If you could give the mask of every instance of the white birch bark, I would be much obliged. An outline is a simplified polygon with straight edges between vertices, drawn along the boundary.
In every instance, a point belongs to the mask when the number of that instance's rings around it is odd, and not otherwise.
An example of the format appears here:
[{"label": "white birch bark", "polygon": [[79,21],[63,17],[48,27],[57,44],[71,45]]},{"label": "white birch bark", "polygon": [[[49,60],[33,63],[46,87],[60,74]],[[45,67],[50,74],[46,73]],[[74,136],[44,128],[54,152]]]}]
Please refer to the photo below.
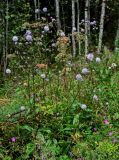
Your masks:
[{"label": "white birch bark", "polygon": [[35,13],[35,20],[37,20],[37,12],[36,14],[37,5],[36,0],[34,0]]},{"label": "white birch bark", "polygon": [[101,12],[100,25],[99,39],[98,46],[98,53],[100,54],[102,46],[102,41],[103,35],[104,25],[105,11],[106,5],[105,1],[107,0],[102,0],[102,7]]},{"label": "white birch bark", "polygon": [[87,55],[88,51],[88,10],[89,0],[86,0],[85,5],[85,55]]},{"label": "white birch bark", "polygon": [[[79,25],[80,19],[80,15],[79,4],[79,0],[75,1],[77,2],[77,30],[78,34],[80,34],[80,29]],[[80,38],[78,44],[78,50],[80,56],[81,53],[81,45]],[[80,36],[81,35],[79,35],[79,36]]]},{"label": "white birch bark", "polygon": [[88,2],[88,33],[90,39],[90,0]]},{"label": "white birch bark", "polygon": [[38,0],[38,10],[39,8],[38,16],[38,20],[40,20],[40,1]]},{"label": "white birch bark", "polygon": [[8,48],[8,29],[9,21],[8,23],[9,9],[9,5],[8,0],[6,2],[6,18],[5,31],[5,44],[4,57],[4,74],[5,76],[7,64],[7,60]]},{"label": "white birch bark", "polygon": [[57,27],[58,30],[61,30],[61,26],[60,17],[60,11],[59,0],[55,0],[56,10],[56,15]]},{"label": "white birch bark", "polygon": [[72,0],[72,42],[73,52],[73,56],[77,55],[76,54],[76,45],[74,33],[74,29],[76,28],[75,22],[76,24],[75,19],[75,0]]}]

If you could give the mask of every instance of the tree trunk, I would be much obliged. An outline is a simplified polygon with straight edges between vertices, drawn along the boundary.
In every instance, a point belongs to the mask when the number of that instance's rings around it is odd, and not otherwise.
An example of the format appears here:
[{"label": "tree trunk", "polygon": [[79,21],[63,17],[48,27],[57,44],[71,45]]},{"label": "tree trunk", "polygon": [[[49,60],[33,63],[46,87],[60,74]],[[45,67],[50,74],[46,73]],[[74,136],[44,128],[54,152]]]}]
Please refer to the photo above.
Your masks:
[{"label": "tree trunk", "polygon": [[38,10],[39,8],[38,16],[38,20],[40,20],[40,1],[38,0]]},{"label": "tree trunk", "polygon": [[[79,25],[80,19],[80,15],[79,4],[79,0],[75,1],[77,2],[77,30],[78,34],[80,34],[80,29]],[[79,39],[78,46],[79,52],[78,50],[80,56],[81,52],[81,43]],[[79,35],[79,36],[80,36],[81,35]]]},{"label": "tree trunk", "polygon": [[85,7],[85,55],[87,55],[88,51],[88,44],[89,46],[88,41],[88,28],[89,30],[88,26],[88,22],[89,24],[88,19],[88,10],[89,4],[89,0],[86,0]]},{"label": "tree trunk", "polygon": [[90,0],[88,2],[88,30],[89,40],[90,38]]},{"label": "tree trunk", "polygon": [[72,40],[73,52],[73,56],[77,55],[76,54],[76,45],[74,33],[74,29],[76,28],[75,23],[76,23],[75,20],[75,0],[72,0]]},{"label": "tree trunk", "polygon": [[35,13],[35,20],[37,20],[37,15],[36,11],[37,7],[36,0],[34,0]]},{"label": "tree trunk", "polygon": [[60,17],[60,13],[59,0],[55,0],[56,10],[56,15],[57,27],[58,30],[61,30],[61,26]]},{"label": "tree trunk", "polygon": [[7,63],[7,59],[8,49],[8,29],[9,21],[8,23],[9,9],[9,5],[8,0],[7,0],[6,5],[6,13],[5,26],[5,44],[4,55],[3,60],[4,58],[4,76],[6,72]]},{"label": "tree trunk", "polygon": [[100,54],[102,46],[102,41],[103,35],[104,25],[105,11],[106,5],[105,1],[107,0],[103,0],[102,3],[101,17],[100,20],[100,28],[99,37],[98,50],[99,55]]}]

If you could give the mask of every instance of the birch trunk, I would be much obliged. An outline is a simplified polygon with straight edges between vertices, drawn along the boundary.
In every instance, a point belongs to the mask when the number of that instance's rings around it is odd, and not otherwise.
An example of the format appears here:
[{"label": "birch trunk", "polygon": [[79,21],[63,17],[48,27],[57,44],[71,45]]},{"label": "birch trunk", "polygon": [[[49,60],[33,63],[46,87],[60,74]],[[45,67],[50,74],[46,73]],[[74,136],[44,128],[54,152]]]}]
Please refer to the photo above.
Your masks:
[{"label": "birch trunk", "polygon": [[75,20],[75,0],[72,0],[72,40],[73,52],[73,56],[77,55],[76,54],[76,45],[74,33],[74,28],[76,28],[75,23],[76,23]]},{"label": "birch trunk", "polygon": [[90,38],[90,0],[88,2],[88,30],[89,40]]},{"label": "birch trunk", "polygon": [[[78,34],[80,34],[79,21],[80,23],[80,15],[79,4],[79,0],[75,1],[77,2],[77,30]],[[80,38],[78,44],[78,50],[80,56],[81,53],[81,45]],[[79,35],[79,36],[80,36],[81,35]]]},{"label": "birch trunk", "polygon": [[40,1],[38,0],[38,10],[39,8],[38,16],[38,20],[40,20]]},{"label": "birch trunk", "polygon": [[6,5],[6,17],[5,30],[5,43],[4,56],[4,76],[6,72],[7,62],[8,47],[8,24],[9,26],[8,18],[9,12],[8,14],[9,9],[9,5],[8,0],[7,0]]},{"label": "birch trunk", "polygon": [[57,27],[58,30],[61,30],[61,26],[60,17],[60,13],[59,0],[55,0],[56,10],[56,15]]},{"label": "birch trunk", "polygon": [[36,0],[34,0],[35,13],[35,20],[37,20],[37,12],[36,14],[37,5]]},{"label": "birch trunk", "polygon": [[99,55],[100,54],[102,46],[103,30],[104,30],[104,23],[105,11],[106,5],[105,1],[107,0],[103,0],[102,3],[101,17],[100,20],[100,28],[99,37],[98,50]]},{"label": "birch trunk", "polygon": [[88,10],[89,0],[86,0],[85,7],[85,55],[87,55],[88,51]]}]

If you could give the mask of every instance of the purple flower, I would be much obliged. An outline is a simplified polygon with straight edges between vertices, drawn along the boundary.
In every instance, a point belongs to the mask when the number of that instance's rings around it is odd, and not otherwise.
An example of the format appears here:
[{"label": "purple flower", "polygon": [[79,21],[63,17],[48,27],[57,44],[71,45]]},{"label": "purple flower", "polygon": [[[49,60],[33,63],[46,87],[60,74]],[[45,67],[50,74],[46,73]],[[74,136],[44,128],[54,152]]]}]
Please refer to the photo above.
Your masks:
[{"label": "purple flower", "polygon": [[108,135],[111,136],[113,135],[113,132],[109,132]]},{"label": "purple flower", "polygon": [[16,142],[16,137],[13,137],[9,140],[11,140],[11,142]]},{"label": "purple flower", "polygon": [[83,68],[82,70],[82,74],[86,75],[87,73],[88,75],[89,71],[87,68]]},{"label": "purple flower", "polygon": [[96,21],[95,20],[91,22],[90,21],[90,25],[96,25]]},{"label": "purple flower", "polygon": [[97,130],[97,128],[93,128],[93,131],[96,132]]},{"label": "purple flower", "polygon": [[25,36],[26,35],[31,35],[33,33],[29,30],[26,30]]},{"label": "purple flower", "polygon": [[109,124],[109,121],[106,119],[102,122],[107,125]]},{"label": "purple flower", "polygon": [[94,57],[93,53],[88,53],[90,54],[86,54],[88,55],[86,56],[88,60],[93,61]]},{"label": "purple flower", "polygon": [[78,81],[83,81],[83,79],[81,75],[82,74],[78,74],[77,73],[76,78]]},{"label": "purple flower", "polygon": [[45,12],[47,12],[47,8],[45,6],[43,9],[43,12],[47,13]]},{"label": "purple flower", "polygon": [[26,34],[26,40],[29,42],[33,41],[32,40],[32,36],[28,34],[27,36]]}]

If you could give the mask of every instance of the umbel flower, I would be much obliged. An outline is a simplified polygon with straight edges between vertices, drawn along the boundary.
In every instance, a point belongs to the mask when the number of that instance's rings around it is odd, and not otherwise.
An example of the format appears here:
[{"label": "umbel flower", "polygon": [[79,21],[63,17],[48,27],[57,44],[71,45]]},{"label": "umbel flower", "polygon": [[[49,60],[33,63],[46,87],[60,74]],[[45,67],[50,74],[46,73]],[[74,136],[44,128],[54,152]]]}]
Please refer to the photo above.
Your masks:
[{"label": "umbel flower", "polygon": [[49,31],[49,26],[44,26],[44,31],[47,32]]},{"label": "umbel flower", "polygon": [[43,73],[39,76],[41,76],[41,78],[45,79],[46,77],[47,76]]},{"label": "umbel flower", "polygon": [[32,40],[32,32],[30,30],[26,30],[25,37],[28,42],[31,42]]},{"label": "umbel flower", "polygon": [[82,74],[77,74],[76,76],[76,80],[81,81],[83,81],[83,79],[81,75]]},{"label": "umbel flower", "polygon": [[87,109],[87,105],[85,104],[81,104],[80,108],[81,106],[81,110],[82,108],[83,110]]},{"label": "umbel flower", "polygon": [[20,109],[20,111],[24,111],[26,109],[25,106],[21,106]]},{"label": "umbel flower", "polygon": [[31,30],[26,30],[25,36],[26,35],[31,35],[32,34]]},{"label": "umbel flower", "polygon": [[98,57],[96,57],[96,62],[99,63],[100,63],[101,59]]},{"label": "umbel flower", "polygon": [[94,95],[93,98],[94,101],[98,101],[99,100],[97,95]]},{"label": "umbel flower", "polygon": [[32,40],[32,35],[26,35],[26,40],[29,42],[33,41]]},{"label": "umbel flower", "polygon": [[36,14],[39,13],[40,10],[39,9],[35,9],[35,12]]},{"label": "umbel flower", "polygon": [[11,74],[11,70],[10,69],[6,69],[6,74]]},{"label": "umbel flower", "polygon": [[64,37],[65,35],[64,31],[63,33],[62,31],[60,34],[61,37]]},{"label": "umbel flower", "polygon": [[44,14],[45,13],[48,11],[46,7],[44,7],[43,10]]},{"label": "umbel flower", "polygon": [[12,42],[17,42],[18,41],[18,37],[17,36],[13,36],[12,40],[14,41]]},{"label": "umbel flower", "polygon": [[87,73],[88,75],[89,71],[87,68],[83,68],[82,70],[82,74],[86,75]]},{"label": "umbel flower", "polygon": [[88,53],[90,54],[86,54],[88,55],[86,56],[89,61],[93,61],[94,57],[93,53]]}]

